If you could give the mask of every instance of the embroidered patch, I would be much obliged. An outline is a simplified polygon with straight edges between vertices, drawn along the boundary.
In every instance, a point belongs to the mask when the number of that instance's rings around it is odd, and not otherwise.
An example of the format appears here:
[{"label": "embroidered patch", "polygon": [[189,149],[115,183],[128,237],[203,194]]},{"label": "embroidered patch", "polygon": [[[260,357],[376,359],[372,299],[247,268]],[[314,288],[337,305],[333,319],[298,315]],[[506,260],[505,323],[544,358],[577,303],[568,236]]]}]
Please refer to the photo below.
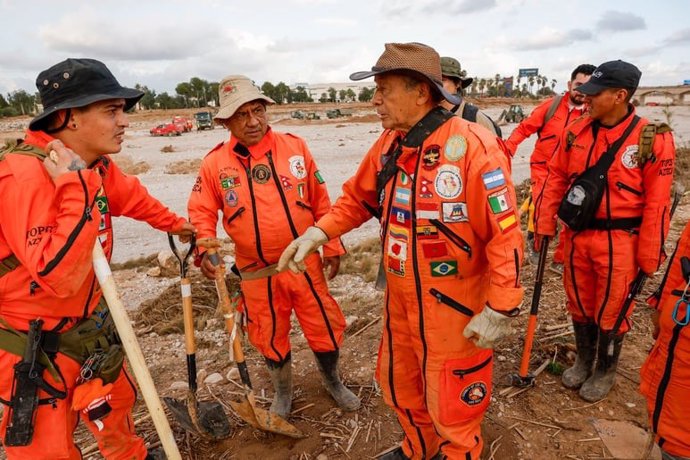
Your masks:
[{"label": "embroidered patch", "polygon": [[448,199],[453,199],[458,197],[462,191],[462,180],[460,174],[460,170],[458,167],[450,165],[444,165],[440,167],[435,180],[435,189],[439,196]]},{"label": "embroidered patch", "polygon": [[202,189],[201,184],[202,184],[202,180],[200,176],[197,176],[195,183],[192,189],[192,192],[195,192],[200,193]]},{"label": "embroidered patch", "polygon": [[439,163],[440,157],[440,152],[441,146],[434,144],[427,147],[424,151],[422,157],[422,165],[426,170],[431,170],[437,167]]},{"label": "embroidered patch", "polygon": [[491,211],[495,214],[501,213],[506,211],[511,208],[509,200],[509,193],[507,188],[504,188],[488,196],[488,201]]},{"label": "embroidered patch", "polygon": [[388,248],[387,252],[389,256],[405,261],[407,258],[407,243],[403,241],[392,238],[388,238]]},{"label": "embroidered patch", "polygon": [[319,184],[324,184],[325,182],[322,176],[321,175],[319,170],[315,171],[314,175],[316,179]]},{"label": "embroidered patch", "polygon": [[238,202],[238,197],[237,193],[233,190],[228,190],[225,194],[225,201],[229,207],[233,207],[237,206]]},{"label": "embroidered patch", "polygon": [[405,277],[404,267],[404,263],[402,260],[392,257],[388,257],[387,260],[388,271],[398,276]]},{"label": "embroidered patch", "polygon": [[400,184],[402,185],[406,185],[409,183],[410,179],[410,177],[403,171],[401,171],[400,174]]},{"label": "embroidered patch", "polygon": [[260,164],[253,167],[251,175],[254,182],[258,184],[266,184],[271,177],[271,172],[268,166],[263,164]]},{"label": "embroidered patch", "polygon": [[439,207],[437,203],[416,203],[416,219],[438,219],[440,215],[439,211]]},{"label": "embroidered patch", "polygon": [[388,228],[390,237],[395,238],[399,240],[408,241],[409,239],[409,233],[407,229],[391,224]]},{"label": "embroidered patch", "polygon": [[296,179],[303,179],[306,177],[307,173],[304,163],[304,157],[299,155],[295,155],[288,159],[290,171]]},{"label": "embroidered patch", "polygon": [[484,400],[488,393],[486,384],[482,382],[474,382],[468,386],[461,392],[460,399],[469,406],[473,406],[479,404]]},{"label": "embroidered patch", "polygon": [[447,223],[466,222],[469,220],[468,217],[467,207],[466,203],[462,202],[452,202],[448,203],[443,203],[442,207],[443,215],[442,221]]},{"label": "embroidered patch", "polygon": [[390,220],[391,222],[402,226],[406,228],[411,228],[411,214],[409,210],[393,206],[391,209]]},{"label": "embroidered patch", "polygon": [[431,189],[432,182],[423,177],[420,177],[420,192],[419,194],[420,198],[433,198],[433,193]]},{"label": "embroidered patch", "polygon": [[637,154],[639,149],[639,145],[628,145],[625,150],[621,156],[621,161],[624,166],[628,169],[633,169],[639,167],[638,160],[638,156]]},{"label": "embroidered patch", "polygon": [[441,240],[425,242],[421,244],[424,257],[430,259],[434,258],[447,257],[448,253],[446,242]]},{"label": "embroidered patch", "polygon": [[416,229],[415,229],[418,240],[433,239],[438,239],[438,230],[435,226],[431,225],[427,225],[425,226],[416,226]]},{"label": "embroidered patch", "polygon": [[444,155],[447,160],[453,162],[457,161],[464,157],[467,150],[467,142],[464,136],[458,135],[452,135],[446,142],[444,149]]},{"label": "embroidered patch", "polygon": [[103,231],[111,228],[112,226],[111,214],[108,212],[101,214],[98,231]]},{"label": "embroidered patch", "polygon": [[96,204],[98,209],[101,214],[104,214],[109,212],[109,208],[108,201],[106,196],[101,195],[96,197]]},{"label": "embroidered patch", "polygon": [[396,187],[395,192],[395,202],[401,204],[405,205],[409,205],[410,203],[411,193],[409,189],[402,188],[398,187]]},{"label": "embroidered patch", "polygon": [[449,260],[445,261],[432,262],[430,263],[431,271],[431,276],[434,277],[448,276],[457,274],[457,261],[453,260]]},{"label": "embroidered patch", "polygon": [[240,177],[238,176],[228,176],[220,179],[220,184],[222,189],[225,190],[237,187],[240,185]]},{"label": "embroidered patch", "polygon": [[290,180],[287,176],[281,175],[280,174],[280,179],[282,186],[284,190],[290,190],[293,188],[292,184]]},{"label": "embroidered patch", "polygon": [[482,178],[486,189],[489,190],[505,185],[505,178],[503,172],[499,167],[482,175]]},{"label": "embroidered patch", "polygon": [[299,197],[303,199],[305,194],[305,184],[303,183],[298,183],[297,186],[298,193]]},{"label": "embroidered patch", "polygon": [[512,213],[498,218],[497,222],[500,228],[503,233],[507,232],[517,227],[517,220],[515,215],[516,214]]}]

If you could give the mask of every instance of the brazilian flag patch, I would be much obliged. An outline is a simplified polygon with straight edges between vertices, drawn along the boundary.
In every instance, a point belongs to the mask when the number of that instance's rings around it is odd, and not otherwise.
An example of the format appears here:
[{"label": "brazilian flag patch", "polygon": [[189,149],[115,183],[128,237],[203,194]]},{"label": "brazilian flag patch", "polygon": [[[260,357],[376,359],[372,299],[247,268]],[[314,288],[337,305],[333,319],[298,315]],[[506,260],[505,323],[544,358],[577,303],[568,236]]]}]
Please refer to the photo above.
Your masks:
[{"label": "brazilian flag patch", "polygon": [[324,184],[325,182],[321,175],[319,170],[317,170],[314,174],[315,177],[319,184]]},{"label": "brazilian flag patch", "polygon": [[431,262],[431,275],[434,277],[448,276],[457,274],[458,268],[457,261],[453,260],[448,260],[446,261]]}]

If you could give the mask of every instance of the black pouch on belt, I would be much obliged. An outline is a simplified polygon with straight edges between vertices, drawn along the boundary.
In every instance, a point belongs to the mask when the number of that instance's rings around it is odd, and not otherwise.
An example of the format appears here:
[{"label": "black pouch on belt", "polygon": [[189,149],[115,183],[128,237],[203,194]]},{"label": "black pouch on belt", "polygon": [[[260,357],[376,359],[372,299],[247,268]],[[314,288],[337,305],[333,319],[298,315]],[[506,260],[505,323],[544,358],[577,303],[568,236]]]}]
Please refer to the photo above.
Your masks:
[{"label": "black pouch on belt", "polygon": [[39,400],[39,389],[45,390],[51,397],[61,399],[65,398],[66,394],[48,384],[43,378],[45,366],[40,363],[38,358],[42,345],[42,330],[43,321],[39,319],[31,322],[27,337],[25,350],[21,361],[14,366],[14,375],[11,399],[9,405],[9,420],[6,430],[4,444],[8,446],[25,446],[30,444],[33,438],[35,415],[38,405],[47,402]]}]

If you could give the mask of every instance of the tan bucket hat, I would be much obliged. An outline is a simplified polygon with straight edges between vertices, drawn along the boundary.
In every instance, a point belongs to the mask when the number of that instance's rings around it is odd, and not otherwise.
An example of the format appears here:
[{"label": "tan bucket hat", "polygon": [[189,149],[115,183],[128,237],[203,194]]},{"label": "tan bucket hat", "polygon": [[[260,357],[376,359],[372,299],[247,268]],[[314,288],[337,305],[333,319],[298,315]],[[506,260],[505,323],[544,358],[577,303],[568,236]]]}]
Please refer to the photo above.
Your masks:
[{"label": "tan bucket hat", "polygon": [[438,90],[445,100],[453,104],[460,104],[460,98],[447,92],[443,87],[440,59],[439,55],[433,48],[421,43],[413,42],[409,43],[386,43],[384,52],[370,71],[362,71],[351,74],[350,79],[355,81],[391,71],[410,71],[423,77],[430,82],[433,88]]},{"label": "tan bucket hat", "polygon": [[253,83],[248,77],[241,75],[231,75],[223,78],[219,85],[219,93],[220,109],[218,113],[214,116],[214,120],[224,120],[232,117],[239,107],[248,102],[256,100],[262,100],[269,104],[276,104],[273,100],[262,93],[260,88]]}]

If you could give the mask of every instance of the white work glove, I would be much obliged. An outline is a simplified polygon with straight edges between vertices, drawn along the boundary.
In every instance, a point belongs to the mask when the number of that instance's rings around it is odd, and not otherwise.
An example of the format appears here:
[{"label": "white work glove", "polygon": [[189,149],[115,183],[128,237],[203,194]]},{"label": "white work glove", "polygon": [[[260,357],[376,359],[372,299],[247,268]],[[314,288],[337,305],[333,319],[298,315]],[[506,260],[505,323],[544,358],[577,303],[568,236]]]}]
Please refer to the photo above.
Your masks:
[{"label": "white work glove", "polygon": [[289,268],[294,273],[298,273],[303,272],[306,268],[304,260],[308,255],[317,250],[321,246],[328,242],[328,237],[324,231],[315,226],[311,226],[299,237],[291,242],[282,253],[279,260],[277,270],[282,272],[285,268]]},{"label": "white work glove", "polygon": [[481,348],[493,348],[495,343],[506,335],[511,332],[510,323],[513,318],[502,314],[494,310],[487,306],[483,310],[472,318],[463,331],[464,336],[475,343],[475,345]]}]

